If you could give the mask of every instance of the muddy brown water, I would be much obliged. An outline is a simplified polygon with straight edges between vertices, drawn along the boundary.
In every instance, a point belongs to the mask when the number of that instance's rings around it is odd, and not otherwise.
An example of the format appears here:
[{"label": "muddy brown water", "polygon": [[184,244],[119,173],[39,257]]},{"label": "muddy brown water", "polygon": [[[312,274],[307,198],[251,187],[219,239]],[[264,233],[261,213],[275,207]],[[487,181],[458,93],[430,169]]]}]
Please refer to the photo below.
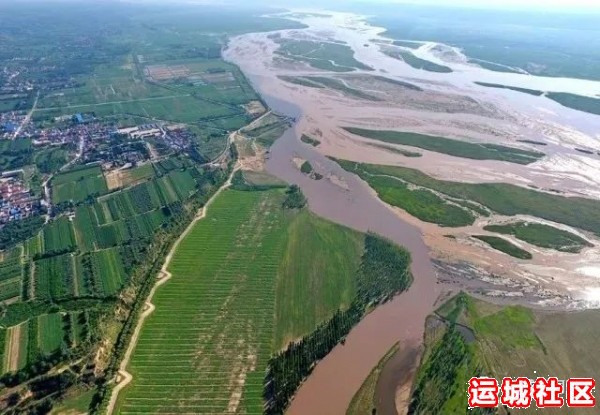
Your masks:
[{"label": "muddy brown water", "polygon": [[[376,197],[367,184],[354,175],[349,173],[311,147],[299,141],[296,130],[292,127],[272,146],[266,166],[268,172],[288,182],[299,185],[306,196],[311,210],[320,216],[335,222],[364,232],[371,231],[388,238],[407,248],[412,256],[411,270],[415,279],[409,290],[371,312],[350,332],[344,344],[337,346],[321,361],[298,391],[288,410],[287,414],[336,415],[345,413],[352,398],[372,369],[386,352],[398,341],[407,349],[418,348],[422,341],[426,316],[431,312],[440,290],[428,250],[417,228],[404,222]],[[332,174],[345,181],[346,189],[326,179],[315,181],[301,173],[291,161],[295,156],[310,161],[316,171],[327,177]],[[300,110],[292,104],[273,97],[263,96],[271,109],[297,119],[301,116]],[[389,395],[385,399],[394,399],[395,387],[389,387]],[[415,353],[412,360],[418,359]]]}]

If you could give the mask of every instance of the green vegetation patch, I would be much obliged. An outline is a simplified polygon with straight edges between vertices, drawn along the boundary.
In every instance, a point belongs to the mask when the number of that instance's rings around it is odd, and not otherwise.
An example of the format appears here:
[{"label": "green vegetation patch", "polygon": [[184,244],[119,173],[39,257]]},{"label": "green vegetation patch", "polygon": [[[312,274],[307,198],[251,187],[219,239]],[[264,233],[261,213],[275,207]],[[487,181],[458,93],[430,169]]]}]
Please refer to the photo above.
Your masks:
[{"label": "green vegetation patch", "polygon": [[302,86],[322,89],[326,87],[323,85],[309,80],[304,77],[292,76],[278,76],[278,77],[286,82]]},{"label": "green vegetation patch", "polygon": [[[146,319],[130,363],[129,369],[133,375],[133,381],[120,395],[118,411],[170,411],[178,405],[193,407],[195,412],[212,413],[218,407],[226,408],[232,394],[241,394],[238,410],[247,413],[263,413],[263,383],[267,362],[273,347],[273,321],[275,309],[275,284],[280,263],[285,247],[286,214],[281,207],[282,191],[244,192],[226,189],[213,203],[208,210],[206,218],[198,222],[180,243],[169,266],[173,278],[158,289],[152,301],[156,307],[155,311]],[[244,385],[230,380],[242,375],[246,378]]]},{"label": "green vegetation patch", "polygon": [[320,141],[305,134],[302,134],[300,140],[305,143],[313,146],[316,147],[321,143]]},{"label": "green vegetation patch", "polygon": [[484,206],[497,213],[508,216],[512,216],[520,214],[534,216],[555,222],[564,224],[600,235],[600,202],[595,200],[577,197],[566,197],[534,190],[510,184],[500,183],[491,183],[473,184],[438,180],[417,170],[394,166],[385,166],[359,163],[340,160],[336,160],[345,170],[354,172],[375,188],[374,176],[389,176],[442,193],[454,198],[472,201]]},{"label": "green vegetation patch", "polygon": [[339,79],[332,78],[328,77],[316,76],[308,76],[303,78],[311,82],[319,84],[327,88],[335,90],[340,92],[348,96],[360,99],[371,101],[381,101],[381,99],[377,97],[348,86],[346,83]]},{"label": "green vegetation patch", "polygon": [[406,132],[383,130],[372,130],[350,127],[343,128],[350,133],[369,138],[390,143],[416,147],[453,156],[481,160],[498,160],[527,165],[536,161],[543,157],[543,153],[502,146],[493,144],[477,144],[449,138]]},{"label": "green vegetation patch", "polygon": [[291,342],[313,331],[315,327],[327,320],[339,309],[347,309],[356,293],[355,274],[360,264],[360,258],[364,248],[364,235],[360,233],[322,219],[304,209],[293,219],[286,232],[287,243],[284,256],[278,272],[275,335],[275,349],[283,349]]},{"label": "green vegetation patch", "polygon": [[304,161],[300,167],[300,171],[304,174],[310,174],[313,172],[313,168],[310,162],[308,161]]},{"label": "green vegetation patch", "polygon": [[373,78],[379,81],[404,88],[415,91],[422,91],[424,90],[420,87],[414,84],[408,82],[397,80],[390,78],[378,75],[373,75]]},{"label": "green vegetation patch", "polygon": [[68,202],[76,204],[104,194],[108,192],[106,182],[100,166],[81,167],[57,175],[53,178],[51,183],[52,189],[52,197],[53,203],[58,204]]},{"label": "green vegetation patch", "polygon": [[20,138],[13,140],[0,140],[0,171],[17,169],[31,163],[33,148],[32,140],[28,138]]},{"label": "green vegetation patch", "polygon": [[472,237],[476,239],[480,240],[484,242],[493,248],[497,250],[505,253],[511,256],[519,259],[523,259],[527,260],[532,259],[531,253],[520,248],[515,245],[506,239],[494,236],[484,235],[473,235]]},{"label": "green vegetation patch", "polygon": [[573,94],[567,93],[550,92],[545,95],[551,99],[566,107],[585,112],[593,114],[600,115],[600,99],[594,98]]},{"label": "green vegetation patch", "polygon": [[424,44],[422,42],[405,40],[394,40],[392,43],[393,45],[398,46],[405,47],[413,49],[417,49]]},{"label": "green vegetation patch", "polygon": [[400,344],[396,343],[382,358],[369,374],[359,389],[353,397],[347,410],[345,415],[366,415],[375,413],[377,404],[375,400],[375,393],[378,380],[382,370],[388,362],[400,348]]},{"label": "green vegetation patch", "polygon": [[415,69],[419,69],[431,72],[444,73],[449,73],[453,72],[451,68],[444,65],[440,65],[430,61],[416,57],[414,54],[409,51],[403,50],[392,50],[388,49],[383,51],[385,54],[393,58],[403,61]]},{"label": "green vegetation patch", "polygon": [[280,38],[275,41],[281,45],[275,52],[284,57],[304,62],[317,69],[339,72],[349,72],[356,69],[369,70],[373,69],[360,62],[355,59],[353,50],[348,46],[343,44],[326,42],[320,42],[305,40],[286,39]]},{"label": "green vegetation patch", "polygon": [[543,91],[524,88],[516,87],[505,85],[492,83],[480,82],[475,82],[475,84],[486,87],[501,89],[507,89],[535,96],[540,96],[544,94],[544,92]]},{"label": "green vegetation patch", "polygon": [[588,241],[570,232],[563,230],[545,224],[520,221],[503,225],[488,225],[484,227],[485,230],[514,236],[519,239],[534,245],[544,248],[554,249],[561,252],[578,253],[584,248],[594,246]]}]

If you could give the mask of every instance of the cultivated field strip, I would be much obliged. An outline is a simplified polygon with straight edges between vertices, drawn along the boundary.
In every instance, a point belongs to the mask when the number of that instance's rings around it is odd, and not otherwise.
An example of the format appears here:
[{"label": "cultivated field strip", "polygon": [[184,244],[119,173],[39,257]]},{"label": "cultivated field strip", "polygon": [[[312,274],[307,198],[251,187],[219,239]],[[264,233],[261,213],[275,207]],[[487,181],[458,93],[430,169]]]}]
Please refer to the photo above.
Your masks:
[{"label": "cultivated field strip", "polygon": [[263,383],[266,365],[272,351],[276,276],[283,253],[286,221],[281,205],[282,194],[276,191],[264,192],[244,192],[227,190],[215,200],[204,219],[198,222],[190,233],[180,244],[169,267],[172,277],[166,284],[158,289],[153,299],[156,309],[145,321],[128,369],[133,377],[132,382],[120,395],[116,412],[122,414],[153,413],[187,413],[222,414],[235,413],[258,414],[263,412]]}]

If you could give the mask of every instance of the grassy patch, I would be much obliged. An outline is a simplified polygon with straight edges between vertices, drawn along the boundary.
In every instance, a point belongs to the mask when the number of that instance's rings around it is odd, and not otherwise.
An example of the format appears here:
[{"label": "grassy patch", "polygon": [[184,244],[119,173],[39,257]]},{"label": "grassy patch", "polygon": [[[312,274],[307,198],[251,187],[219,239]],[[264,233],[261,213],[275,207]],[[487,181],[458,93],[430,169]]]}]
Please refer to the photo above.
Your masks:
[{"label": "grassy patch", "polygon": [[366,144],[372,147],[373,147],[389,151],[396,154],[400,154],[406,157],[410,157],[414,158],[418,157],[422,157],[422,154],[417,152],[413,152],[405,150],[391,146],[377,143],[370,143],[368,142],[364,144]]},{"label": "grassy patch", "polygon": [[520,221],[504,225],[489,225],[484,227],[485,230],[498,233],[512,235],[519,239],[540,247],[553,249],[564,252],[575,253],[579,253],[584,248],[594,246],[586,240],[570,232],[559,229],[545,224],[525,222]]},{"label": "grassy patch", "polygon": [[369,184],[375,189],[379,197],[387,203],[399,207],[414,216],[425,222],[436,223],[441,226],[456,227],[464,226],[472,224],[475,218],[469,211],[450,204],[440,197],[428,190],[420,189],[410,189],[406,184],[391,177],[373,176],[368,179]]},{"label": "grassy patch", "polygon": [[278,78],[290,83],[302,86],[316,88],[321,88],[321,89],[325,88],[324,86],[318,83],[314,82],[311,81],[303,77],[291,76],[278,76]]},{"label": "grassy patch", "polygon": [[354,52],[349,46],[337,43],[323,42],[318,42],[306,40],[284,39],[280,38],[275,40],[281,45],[276,51],[276,53],[285,57],[307,63],[314,68],[337,72],[348,72],[356,69],[371,70],[373,69],[358,61],[354,57]]},{"label": "grassy patch", "polygon": [[419,69],[431,72],[444,73],[448,73],[453,72],[451,68],[446,66],[437,64],[433,62],[416,57],[415,55],[408,51],[402,50],[385,50],[384,53],[389,56],[396,59],[403,61],[415,69]]},{"label": "grassy patch", "polygon": [[[593,310],[574,312],[538,312],[519,306],[497,306],[476,299],[459,293],[436,311],[447,322],[443,324],[435,317],[430,317],[427,323],[438,322],[427,325],[425,338],[426,350],[418,372],[411,406],[414,414],[422,415],[434,413],[447,414],[458,414],[485,413],[467,409],[465,385],[470,376],[490,376],[495,378],[525,376],[531,378],[550,375],[565,379],[574,374],[593,377],[600,369],[600,357],[594,352],[596,343],[600,340],[600,312]],[[460,327],[451,328],[454,321],[473,330],[475,340],[468,344],[449,332],[457,332]],[[522,411],[527,414],[536,413],[536,408]]]},{"label": "grassy patch", "polygon": [[344,129],[353,134],[386,142],[416,147],[453,156],[481,160],[495,160],[506,161],[521,164],[529,164],[535,162],[545,155],[542,153],[536,152],[498,145],[490,144],[477,144],[449,138],[406,132],[383,130],[369,130],[351,127],[345,127]]},{"label": "grassy patch", "polygon": [[513,257],[520,259],[525,259],[527,260],[532,258],[532,254],[516,246],[506,239],[494,236],[482,235],[473,235],[472,237],[476,239],[480,240],[486,243],[493,248],[497,250],[505,253]]},{"label": "grassy patch", "polygon": [[347,86],[346,83],[341,80],[327,77],[315,76],[309,76],[304,78],[310,81],[324,86],[324,87],[338,91],[348,96],[360,99],[371,101],[381,101],[381,99],[377,97],[363,92],[354,88]]},{"label": "grassy patch", "polygon": [[600,115],[600,99],[583,96],[574,94],[566,93],[549,92],[545,95],[551,99],[566,107],[581,111],[586,112],[593,114]]},{"label": "grassy patch", "polygon": [[511,90],[535,96],[540,96],[544,94],[544,92],[543,91],[524,88],[510,86],[499,84],[490,83],[482,82],[475,82],[475,84],[486,87]]},{"label": "grassy patch", "polygon": [[301,139],[301,141],[305,143],[313,146],[316,147],[321,143],[320,141],[309,136],[303,133],[300,139]]},{"label": "grassy patch", "polygon": [[399,349],[400,345],[397,342],[384,356],[372,370],[359,389],[354,396],[345,415],[366,415],[374,413],[376,405],[374,398],[376,386],[381,372],[388,361]]},{"label": "grassy patch", "polygon": [[65,202],[79,203],[84,201],[89,198],[93,198],[108,192],[108,190],[105,179],[99,166],[92,166],[74,169],[54,176],[51,183],[52,189],[52,201],[57,204]]},{"label": "grassy patch", "polygon": [[373,75],[372,77],[377,80],[386,83],[404,88],[415,91],[422,91],[424,90],[420,87],[414,84],[402,81],[401,81],[386,77],[377,75]]},{"label": "grassy patch", "polygon": [[275,345],[277,349],[283,348],[290,342],[311,332],[316,326],[330,318],[336,310],[348,308],[356,292],[355,273],[360,263],[360,257],[364,248],[364,235],[360,233],[319,218],[304,209],[293,219],[286,232],[286,244],[284,256],[278,272],[275,335]]},{"label": "grassy patch", "polygon": [[595,200],[576,197],[566,197],[542,192],[510,184],[498,183],[475,184],[438,180],[419,171],[414,169],[392,166],[384,166],[358,163],[341,160],[336,160],[344,169],[354,172],[373,186],[373,176],[384,175],[395,177],[410,183],[440,192],[454,198],[473,201],[484,206],[497,213],[508,216],[512,216],[520,214],[535,216],[551,221],[564,224],[592,232],[600,236],[600,202]]},{"label": "grassy patch", "polygon": [[394,40],[392,43],[393,45],[398,46],[405,47],[413,49],[417,49],[424,44],[422,42],[403,40]]}]

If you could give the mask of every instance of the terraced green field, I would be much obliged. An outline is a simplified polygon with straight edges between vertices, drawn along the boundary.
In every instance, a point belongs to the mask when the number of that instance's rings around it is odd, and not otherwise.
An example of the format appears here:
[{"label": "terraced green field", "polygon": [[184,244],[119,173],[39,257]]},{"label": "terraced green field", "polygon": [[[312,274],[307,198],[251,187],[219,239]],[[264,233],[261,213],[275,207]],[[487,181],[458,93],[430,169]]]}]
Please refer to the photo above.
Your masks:
[{"label": "terraced green field", "polygon": [[94,166],[75,169],[61,174],[54,177],[51,183],[52,189],[52,201],[57,204],[70,201],[77,203],[84,201],[89,197],[105,194],[108,190],[105,179],[99,166]]},{"label": "terraced green field", "polygon": [[214,201],[206,218],[198,223],[181,243],[175,254],[169,267],[174,277],[156,291],[153,301],[157,308],[145,322],[129,367],[133,377],[133,383],[121,393],[118,413],[155,412],[160,411],[206,413],[262,413],[262,396],[264,371],[273,348],[273,318],[275,310],[275,282],[284,247],[286,218],[281,206],[282,197],[280,192],[242,192],[229,190]]}]

